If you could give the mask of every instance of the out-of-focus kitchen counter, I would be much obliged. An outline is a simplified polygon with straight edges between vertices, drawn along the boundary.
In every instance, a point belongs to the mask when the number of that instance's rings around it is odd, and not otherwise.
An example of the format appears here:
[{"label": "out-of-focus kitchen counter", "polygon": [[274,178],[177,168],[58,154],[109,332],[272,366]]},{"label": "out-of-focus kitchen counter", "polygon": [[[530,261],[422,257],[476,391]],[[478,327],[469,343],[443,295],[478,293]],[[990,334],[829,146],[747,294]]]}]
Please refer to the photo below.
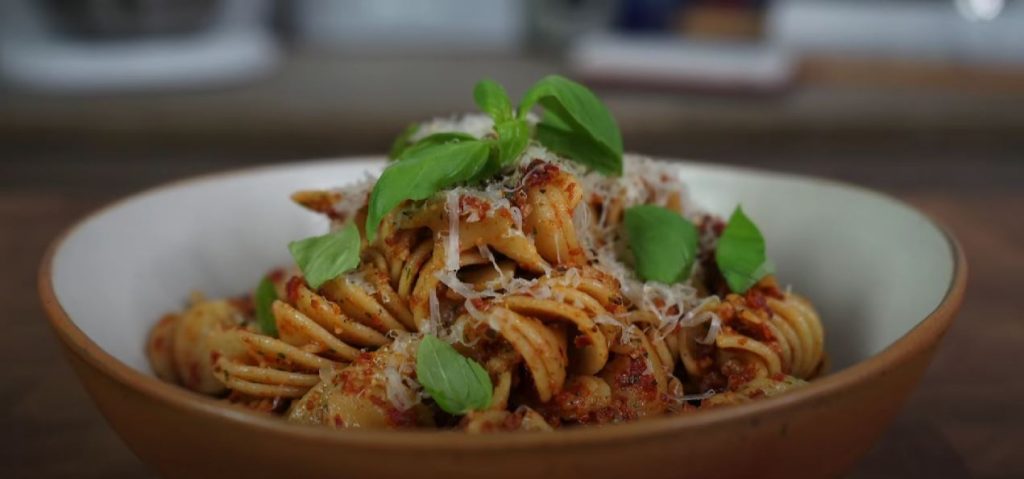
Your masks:
[{"label": "out-of-focus kitchen counter", "polygon": [[[888,68],[870,63],[807,63],[790,91],[768,96],[708,96],[602,90],[624,129],[628,149],[662,155],[757,166],[834,178],[880,189],[918,206],[953,229],[964,243],[971,270],[966,302],[921,385],[887,433],[851,476],[859,478],[945,477],[1024,477],[1024,460],[1018,450],[1024,439],[1024,388],[1016,365],[1024,344],[1020,273],[1024,268],[1024,188],[1024,86],[1012,74],[976,72],[964,74],[941,67]],[[99,97],[44,97],[0,92],[0,256],[6,273],[0,276],[0,304],[4,304],[0,356],[0,477],[145,477],[152,475],[107,427],[71,373],[44,318],[35,293],[35,270],[48,241],[78,217],[122,195],[181,177],[257,163],[382,151],[406,121],[472,107],[469,91],[478,77],[493,75],[518,94],[533,80],[559,68],[545,60],[407,59],[345,61],[314,53],[300,53],[275,75],[234,90]]]},{"label": "out-of-focus kitchen counter", "polygon": [[[281,68],[269,76],[239,87],[175,93],[84,96],[49,96],[0,90],[0,136],[14,136],[67,134],[130,137],[174,137],[182,141],[302,143],[334,144],[370,148],[386,143],[402,124],[418,119],[475,109],[469,92],[477,79],[490,76],[503,82],[515,97],[544,74],[563,71],[557,62],[535,58],[419,57],[349,58],[313,51],[301,51],[289,56]],[[910,131],[992,132],[1024,130],[1024,71],[980,69],[938,64],[915,64],[812,58],[801,63],[789,88],[769,94],[681,94],[677,92],[645,92],[603,87],[600,92],[616,115],[627,139],[690,138],[766,138],[781,134]]]}]

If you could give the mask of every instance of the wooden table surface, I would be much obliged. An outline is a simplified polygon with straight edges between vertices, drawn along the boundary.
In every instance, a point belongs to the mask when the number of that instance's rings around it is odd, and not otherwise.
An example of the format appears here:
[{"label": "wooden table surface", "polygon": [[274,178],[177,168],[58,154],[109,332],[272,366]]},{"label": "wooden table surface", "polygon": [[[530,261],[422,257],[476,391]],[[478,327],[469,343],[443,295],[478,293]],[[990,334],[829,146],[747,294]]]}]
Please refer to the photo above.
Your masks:
[{"label": "wooden table surface", "polygon": [[[941,477],[1024,477],[1024,383],[1016,364],[1024,360],[1024,281],[1024,135],[988,134],[953,128],[936,132],[901,131],[889,134],[831,133],[760,139],[718,137],[709,141],[626,137],[632,148],[656,154],[693,157],[831,177],[881,189],[914,204],[953,229],[965,247],[971,267],[966,302],[921,385],[881,441],[850,475],[857,478]],[[192,143],[154,139],[97,140],[91,136],[29,134],[0,136],[0,288],[3,311],[0,350],[0,477],[149,477],[154,474],[132,455],[105,423],[69,369],[38,304],[35,284],[38,262],[49,241],[74,220],[119,196],[175,178],[249,164],[383,149],[384,134],[357,144],[325,141],[305,144],[259,140],[226,146],[208,139]]]}]

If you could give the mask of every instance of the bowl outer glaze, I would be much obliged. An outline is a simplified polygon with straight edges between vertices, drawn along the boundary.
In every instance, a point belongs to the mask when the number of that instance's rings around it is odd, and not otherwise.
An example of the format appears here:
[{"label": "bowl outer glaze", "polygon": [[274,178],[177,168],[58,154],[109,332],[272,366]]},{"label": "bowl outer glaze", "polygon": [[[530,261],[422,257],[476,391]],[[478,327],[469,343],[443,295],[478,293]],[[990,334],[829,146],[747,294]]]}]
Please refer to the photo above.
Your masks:
[{"label": "bowl outer glaze", "polygon": [[236,408],[164,383],[130,368],[105,352],[73,323],[56,299],[52,279],[53,256],[66,233],[51,246],[40,267],[39,286],[42,302],[78,376],[112,426],[138,456],[168,477],[211,477],[215,476],[280,477],[552,477],[581,473],[591,477],[641,477],[651,474],[697,477],[833,477],[846,470],[868,449],[897,412],[920,378],[963,299],[968,268],[958,242],[946,231],[954,257],[953,280],[939,306],[920,323],[880,353],[789,394],[741,406],[604,428],[584,428],[550,434],[524,434],[481,436],[430,432],[344,431],[298,426]]}]

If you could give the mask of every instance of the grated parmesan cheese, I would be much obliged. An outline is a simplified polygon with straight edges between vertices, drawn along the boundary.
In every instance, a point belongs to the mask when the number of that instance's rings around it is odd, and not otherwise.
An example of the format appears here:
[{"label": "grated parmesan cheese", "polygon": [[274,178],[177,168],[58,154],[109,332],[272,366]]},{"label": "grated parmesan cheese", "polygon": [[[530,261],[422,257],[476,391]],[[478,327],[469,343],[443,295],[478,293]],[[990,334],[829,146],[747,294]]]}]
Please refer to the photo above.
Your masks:
[{"label": "grated parmesan cheese", "polygon": [[445,260],[446,271],[450,272],[457,271],[459,267],[460,254],[459,233],[459,200],[460,194],[455,190],[451,190],[446,195],[446,210],[448,214],[448,231],[446,243],[446,255]]},{"label": "grated parmesan cheese", "polygon": [[478,250],[481,255],[482,256],[489,261],[499,276],[498,280],[498,284],[503,284],[505,280],[505,275],[504,273],[498,264],[496,259],[489,247],[485,244],[478,244]]},{"label": "grated parmesan cheese", "polygon": [[362,179],[354,183],[344,187],[331,189],[330,191],[337,193],[340,197],[331,207],[334,213],[334,220],[331,221],[331,231],[335,231],[345,226],[351,218],[355,217],[359,209],[366,205],[370,194],[377,179],[377,177],[367,172]]},{"label": "grated parmesan cheese", "polygon": [[479,139],[484,138],[492,132],[493,128],[493,120],[488,115],[478,114],[466,114],[443,118],[438,118],[425,122],[419,124],[419,127],[415,133],[408,138],[412,142],[418,141],[429,136],[437,133],[456,132],[468,134]]},{"label": "grated parmesan cheese", "polygon": [[424,332],[428,334],[432,334],[436,335],[442,326],[440,312],[439,301],[435,290],[430,291],[428,302],[429,304],[429,317]]},{"label": "grated parmesan cheese", "polygon": [[721,332],[722,320],[716,313],[710,313],[711,318],[711,322],[705,337],[697,340],[699,342],[706,345],[713,344],[717,336]]},{"label": "grated parmesan cheese", "polygon": [[365,271],[357,270],[344,275],[344,279],[350,284],[364,291],[368,295],[373,295],[377,293],[377,289],[373,284],[366,280],[364,272]]},{"label": "grated parmesan cheese", "polygon": [[421,385],[412,377],[415,372],[415,365],[416,361],[415,348],[419,342],[419,335],[405,333],[399,336],[388,346],[389,350],[386,357],[382,373],[384,380],[385,394],[389,402],[398,409],[404,411],[409,409],[422,401],[426,394]]}]

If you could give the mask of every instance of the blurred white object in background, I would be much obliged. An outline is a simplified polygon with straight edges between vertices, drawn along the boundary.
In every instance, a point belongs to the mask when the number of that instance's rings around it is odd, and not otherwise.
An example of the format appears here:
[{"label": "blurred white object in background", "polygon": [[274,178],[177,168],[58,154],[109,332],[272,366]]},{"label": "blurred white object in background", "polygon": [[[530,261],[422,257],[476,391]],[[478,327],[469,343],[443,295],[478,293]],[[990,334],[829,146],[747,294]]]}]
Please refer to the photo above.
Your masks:
[{"label": "blurred white object in background", "polygon": [[769,42],[753,42],[697,40],[666,36],[642,36],[596,34],[582,37],[573,43],[566,56],[572,74],[592,82],[670,89],[700,89],[727,92],[773,92],[785,87],[792,78],[794,62],[788,52]]},{"label": "blurred white object in background", "polygon": [[142,0],[114,2],[101,0],[86,0],[74,2],[18,0],[2,0],[0,4],[0,73],[7,82],[28,89],[53,92],[91,92],[197,88],[235,83],[269,72],[278,62],[280,51],[270,29],[269,15],[271,3],[265,0],[234,0],[182,1]]},{"label": "blurred white object in background", "polygon": [[853,1],[817,0],[778,0],[771,6],[769,18],[769,36],[799,54],[838,54],[878,58],[946,61],[970,64],[1024,64],[1024,1],[978,0],[916,1],[866,0]]},{"label": "blurred white object in background", "polygon": [[1005,5],[1003,0],[956,0],[955,3],[961,15],[969,20],[976,21],[991,21],[998,17]]},{"label": "blurred white object in background", "polygon": [[411,52],[439,51],[448,52],[509,52],[517,50],[521,44],[525,18],[523,2],[516,0],[302,0],[295,4],[297,26],[309,44],[330,47],[352,53]]}]

